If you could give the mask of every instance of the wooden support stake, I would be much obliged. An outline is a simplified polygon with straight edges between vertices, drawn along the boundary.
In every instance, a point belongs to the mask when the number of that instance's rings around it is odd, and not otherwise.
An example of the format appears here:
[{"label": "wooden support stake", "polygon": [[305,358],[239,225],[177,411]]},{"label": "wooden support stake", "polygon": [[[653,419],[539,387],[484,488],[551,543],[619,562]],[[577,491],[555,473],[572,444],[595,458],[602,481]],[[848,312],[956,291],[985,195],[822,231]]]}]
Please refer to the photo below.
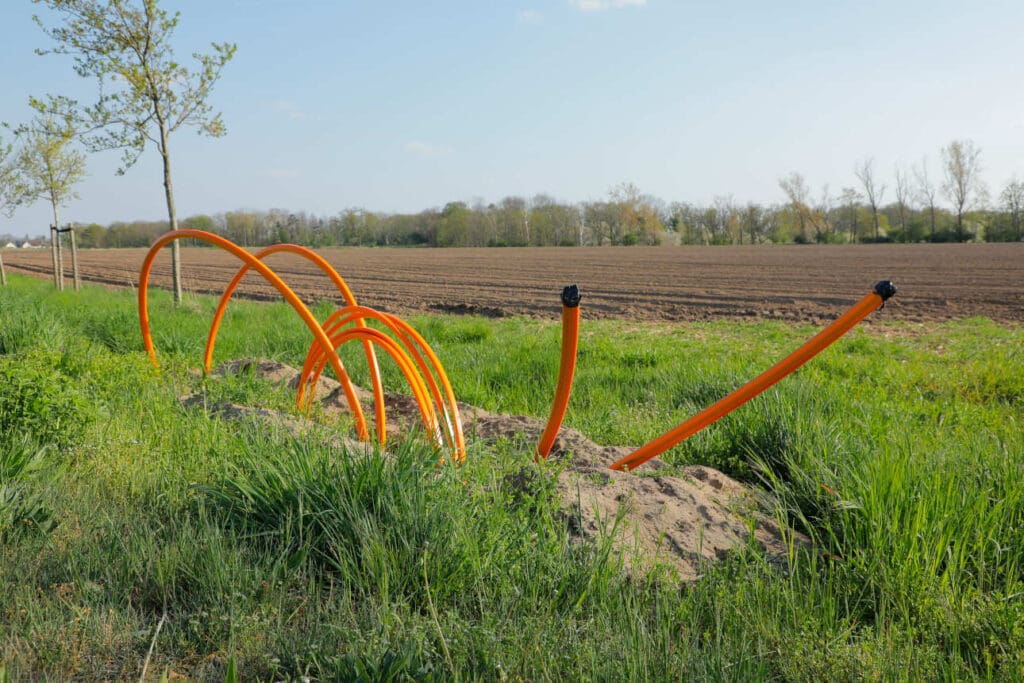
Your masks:
[{"label": "wooden support stake", "polygon": [[7,280],[3,262],[2,253],[0,253],[0,286],[6,286]]},{"label": "wooden support stake", "polygon": [[80,280],[77,257],[77,249],[74,226],[69,224],[68,229],[71,240],[71,253],[73,276],[73,281],[74,289],[76,292],[80,291]]}]

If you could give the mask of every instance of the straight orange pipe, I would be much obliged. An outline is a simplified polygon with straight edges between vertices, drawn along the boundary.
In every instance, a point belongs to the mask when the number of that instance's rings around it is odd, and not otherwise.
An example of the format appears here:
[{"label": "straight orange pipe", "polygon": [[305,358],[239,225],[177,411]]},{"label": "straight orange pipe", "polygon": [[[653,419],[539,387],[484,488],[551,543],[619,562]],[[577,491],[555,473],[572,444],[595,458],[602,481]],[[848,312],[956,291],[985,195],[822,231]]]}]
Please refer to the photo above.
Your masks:
[{"label": "straight orange pipe", "polygon": [[890,281],[881,281],[876,284],[873,292],[867,295],[842,316],[777,364],[737,390],[668,432],[650,442],[610,466],[614,470],[632,470],[676,445],[760,394],[797,369],[834,342],[881,305],[896,292],[895,286]]},{"label": "straight orange pipe", "polygon": [[554,399],[547,424],[536,449],[536,458],[547,459],[564,419],[571,393],[577,356],[580,313],[579,307],[580,299],[579,289],[575,284],[564,288],[562,294],[562,338],[559,376]]},{"label": "straight orange pipe", "polygon": [[[262,262],[267,256],[277,253],[290,253],[306,259],[315,265],[330,278],[348,305],[353,306],[357,305],[354,296],[344,280],[330,264],[316,253],[302,246],[291,244],[278,244],[262,249],[253,256]],[[204,368],[207,373],[211,372],[212,360],[219,327],[231,298],[250,268],[249,263],[244,263],[229,284],[223,293],[212,322],[204,354]],[[371,344],[367,339],[362,342],[367,361],[375,399],[375,410],[376,426],[379,442],[383,445],[386,439],[386,426],[383,408],[383,390],[378,363]],[[303,392],[300,385],[297,395],[297,410],[302,408]],[[363,327],[362,320],[356,324]]]},{"label": "straight orange pipe", "polygon": [[358,438],[364,441],[370,440],[364,415],[347,374],[329,339],[310,311],[291,289],[266,265],[230,241],[211,233],[192,229],[182,229],[166,233],[156,240],[144,260],[140,274],[138,297],[140,324],[144,347],[154,366],[159,367],[151,337],[148,310],[148,281],[153,262],[160,249],[172,241],[184,238],[193,238],[212,244],[232,254],[255,269],[278,291],[300,316],[324,351],[328,354],[331,365],[345,389],[346,397],[355,420]]}]

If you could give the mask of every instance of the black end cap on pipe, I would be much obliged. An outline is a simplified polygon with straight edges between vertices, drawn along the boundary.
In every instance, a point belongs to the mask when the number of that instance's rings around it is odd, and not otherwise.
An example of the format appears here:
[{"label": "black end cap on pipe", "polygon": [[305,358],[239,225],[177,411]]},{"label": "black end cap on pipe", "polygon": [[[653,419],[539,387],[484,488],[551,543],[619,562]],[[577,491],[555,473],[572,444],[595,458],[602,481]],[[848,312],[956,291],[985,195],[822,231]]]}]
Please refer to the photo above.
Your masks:
[{"label": "black end cap on pipe", "polygon": [[874,292],[883,299],[883,303],[896,294],[897,290],[896,286],[890,280],[880,280],[874,287]]},{"label": "black end cap on pipe", "polygon": [[563,288],[561,295],[561,299],[564,306],[572,308],[578,307],[581,299],[581,295],[578,287],[576,284],[572,284]]}]

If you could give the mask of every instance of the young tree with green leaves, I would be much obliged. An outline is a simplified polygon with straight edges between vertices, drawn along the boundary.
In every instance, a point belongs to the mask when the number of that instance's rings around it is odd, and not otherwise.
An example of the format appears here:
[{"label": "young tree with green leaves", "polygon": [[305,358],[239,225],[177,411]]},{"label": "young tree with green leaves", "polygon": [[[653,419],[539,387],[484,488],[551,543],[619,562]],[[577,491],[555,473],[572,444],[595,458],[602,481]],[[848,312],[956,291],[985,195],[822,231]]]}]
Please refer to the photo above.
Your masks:
[{"label": "young tree with green leaves", "polygon": [[0,138],[0,212],[9,217],[20,202],[23,192],[23,182],[17,165],[13,147]]},{"label": "young tree with green leaves", "polygon": [[[10,217],[17,205],[21,203],[24,192],[24,186],[21,174],[16,163],[13,147],[0,138],[0,213]],[[6,285],[6,274],[2,256],[0,252],[0,286]]]},{"label": "young tree with green leaves", "polygon": [[[54,226],[60,227],[59,209],[78,196],[73,189],[86,176],[84,155],[72,146],[75,136],[75,128],[70,118],[60,118],[50,115],[37,117],[31,124],[20,127],[18,133],[22,141],[16,164],[23,178],[22,196],[25,203],[44,200],[51,204]],[[54,269],[55,286],[63,290],[63,274],[55,256]],[[54,245],[60,238],[58,233],[53,234]]]},{"label": "young tree with green leaves", "polygon": [[[38,52],[72,55],[75,70],[81,77],[96,78],[100,95],[93,105],[82,105],[65,97],[49,97],[46,101],[33,99],[31,104],[40,112],[67,111],[84,124],[84,140],[89,150],[123,149],[121,173],[135,163],[148,143],[153,145],[162,158],[164,192],[171,230],[178,228],[171,172],[170,135],[186,126],[212,137],[220,137],[227,133],[221,117],[208,102],[211,91],[237,47],[231,43],[212,43],[213,54],[195,53],[196,67],[192,70],[176,61],[171,43],[181,13],[170,14],[159,6],[158,0],[32,0],[52,10],[62,22],[50,28],[37,16],[36,21],[57,46]],[[179,242],[172,242],[172,266],[175,303],[182,301]]]}]

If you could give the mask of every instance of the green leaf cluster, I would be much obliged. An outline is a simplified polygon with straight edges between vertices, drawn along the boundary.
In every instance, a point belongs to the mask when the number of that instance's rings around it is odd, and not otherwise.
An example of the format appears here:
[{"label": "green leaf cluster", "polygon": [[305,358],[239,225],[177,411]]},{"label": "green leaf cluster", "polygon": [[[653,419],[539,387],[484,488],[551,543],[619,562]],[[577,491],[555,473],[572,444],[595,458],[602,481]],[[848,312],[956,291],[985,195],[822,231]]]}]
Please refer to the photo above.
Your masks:
[{"label": "green leaf cluster", "polygon": [[100,95],[92,105],[84,105],[65,97],[32,98],[31,105],[42,113],[62,112],[70,114],[83,124],[86,144],[91,150],[125,149],[121,173],[133,164],[149,141],[166,155],[168,135],[184,126],[196,126],[201,133],[218,138],[226,132],[220,113],[214,112],[207,99],[224,66],[233,56],[237,46],[227,43],[214,43],[210,54],[195,53],[196,67],[190,69],[176,60],[171,42],[180,15],[160,8],[157,0],[33,0],[61,16],[64,22],[49,28],[37,15],[35,21],[56,44],[53,48],[36,52],[71,55],[76,73],[82,77],[96,78]]}]

